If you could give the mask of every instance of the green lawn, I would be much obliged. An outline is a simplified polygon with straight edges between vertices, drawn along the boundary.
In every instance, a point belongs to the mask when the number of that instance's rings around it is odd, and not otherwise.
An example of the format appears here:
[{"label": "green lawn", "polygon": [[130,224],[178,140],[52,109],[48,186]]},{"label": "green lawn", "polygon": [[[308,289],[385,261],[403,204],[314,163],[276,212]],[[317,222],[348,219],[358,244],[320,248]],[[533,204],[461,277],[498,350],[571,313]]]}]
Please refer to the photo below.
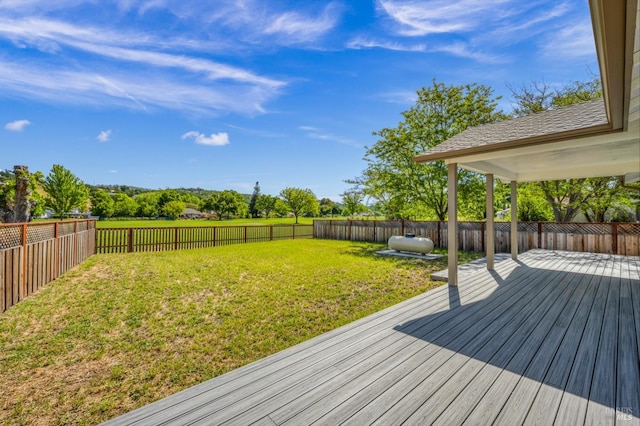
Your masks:
[{"label": "green lawn", "polygon": [[[315,240],[292,240],[172,252],[95,255],[47,286],[43,290],[0,315],[0,424],[95,424],[136,408],[268,355],[428,290],[436,285],[429,280],[429,272],[446,268],[446,259],[432,262],[376,256],[374,252],[385,246],[341,241]],[[460,253],[462,261],[481,256],[476,253]]]}]

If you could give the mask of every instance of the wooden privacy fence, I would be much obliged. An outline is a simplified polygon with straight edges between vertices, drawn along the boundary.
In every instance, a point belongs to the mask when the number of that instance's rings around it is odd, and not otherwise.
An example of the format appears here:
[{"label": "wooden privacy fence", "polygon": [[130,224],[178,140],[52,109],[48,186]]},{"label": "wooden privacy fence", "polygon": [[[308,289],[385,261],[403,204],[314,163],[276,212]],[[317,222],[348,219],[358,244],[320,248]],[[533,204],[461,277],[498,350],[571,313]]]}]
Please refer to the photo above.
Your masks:
[{"label": "wooden privacy fence", "polygon": [[[519,222],[518,227],[518,251],[522,252],[537,248],[555,250],[617,254],[632,256],[640,256],[640,223],[564,223],[542,222]],[[416,221],[400,220],[393,221],[353,220],[315,220],[314,225],[314,237],[319,238],[386,243],[391,236],[409,233],[430,238],[438,248],[447,248],[447,222]],[[485,251],[486,237],[485,222],[459,222],[458,249],[465,251]],[[510,253],[510,222],[495,222],[495,251]]]},{"label": "wooden privacy fence", "polygon": [[289,239],[313,238],[313,225],[267,225],[265,226],[172,227],[118,228],[105,228],[97,229],[96,236],[96,253],[114,253],[160,251],[202,248],[226,245]]},{"label": "wooden privacy fence", "polygon": [[96,229],[95,220],[79,220],[62,222],[42,223],[0,224],[0,312],[3,312],[81,262],[95,252],[95,233]]}]

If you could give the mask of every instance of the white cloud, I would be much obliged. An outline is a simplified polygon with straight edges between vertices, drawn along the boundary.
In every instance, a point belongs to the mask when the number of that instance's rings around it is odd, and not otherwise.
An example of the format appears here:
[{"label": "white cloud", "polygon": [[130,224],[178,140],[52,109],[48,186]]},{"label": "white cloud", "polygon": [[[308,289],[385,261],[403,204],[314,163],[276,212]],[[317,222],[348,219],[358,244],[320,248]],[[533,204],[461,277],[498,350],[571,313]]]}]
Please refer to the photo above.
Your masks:
[{"label": "white cloud", "polygon": [[103,142],[110,140],[110,135],[111,137],[112,130],[108,130],[104,131],[101,131],[99,135],[97,137],[98,141]]},{"label": "white cloud", "polygon": [[595,56],[595,44],[592,27],[588,22],[583,22],[568,26],[562,29],[543,45],[543,53],[547,56],[551,56],[558,59],[572,59],[590,56]]},{"label": "white cloud", "polygon": [[499,9],[499,4],[508,3],[508,0],[459,0],[455,1],[447,0],[433,0],[427,3],[419,0],[378,0],[378,9],[394,20],[397,26],[397,33],[407,36],[423,36],[429,34],[460,32],[466,32],[478,27],[484,21],[480,18],[489,13],[495,13]]},{"label": "white cloud", "polygon": [[426,47],[424,44],[408,45],[396,42],[380,40],[375,40],[363,38],[356,38],[347,43],[347,47],[351,49],[362,49],[379,48],[397,51],[420,52],[426,51]]},{"label": "white cloud", "polygon": [[380,94],[379,97],[385,101],[389,103],[404,105],[413,105],[416,103],[417,95],[416,91],[398,91],[396,92],[389,92]]},{"label": "white cloud", "polygon": [[113,169],[108,171],[108,172],[112,174],[114,174],[118,173],[118,170]]},{"label": "white cloud", "polygon": [[287,44],[304,43],[316,40],[334,28],[338,21],[338,8],[336,3],[329,3],[318,16],[314,17],[306,16],[298,12],[287,12],[271,17],[270,22],[262,31],[266,34],[271,35],[275,34],[281,36],[279,40],[282,44]]},{"label": "white cloud", "polygon": [[306,136],[309,138],[319,140],[335,142],[341,144],[359,148],[362,148],[362,145],[357,143],[351,139],[341,136],[325,132],[318,128],[310,126],[299,126],[299,129],[307,132]]},{"label": "white cloud", "polygon": [[263,113],[262,103],[271,99],[278,93],[274,88],[229,82],[216,83],[209,81],[184,82],[174,76],[159,72],[151,72],[145,74],[114,70],[103,74],[96,71],[66,69],[53,66],[45,70],[40,67],[26,67],[22,64],[3,61],[0,65],[0,73],[3,77],[1,85],[5,91],[24,98],[37,99],[58,103],[101,105],[110,105],[145,110],[149,107],[160,107],[174,110],[195,112],[205,114],[233,112],[247,114]]},{"label": "white cloud", "polygon": [[195,143],[208,146],[222,146],[226,145],[230,143],[228,133],[225,132],[213,133],[209,136],[196,131],[189,131],[182,135],[182,140],[186,139],[193,138]]},{"label": "white cloud", "polygon": [[477,50],[474,50],[469,44],[461,42],[443,45],[432,48],[430,51],[437,52],[444,52],[456,56],[475,60],[479,62],[490,63],[501,63],[508,62],[504,56],[498,55],[487,54]]},{"label": "white cloud", "polygon": [[[185,54],[185,48],[201,53],[210,42],[204,39],[172,37],[160,38],[133,31],[88,26],[34,17],[10,19],[0,19],[0,39],[5,38],[20,47],[34,47],[46,53],[38,63],[4,57],[0,69],[8,78],[0,80],[0,88],[24,98],[85,104],[125,105],[145,110],[150,106],[207,113],[221,113],[236,112],[251,114],[264,112],[262,104],[278,95],[285,82],[267,77],[239,67]],[[91,54],[82,62],[65,60],[65,51],[75,49]],[[156,51],[167,49],[176,50],[176,54]]]},{"label": "white cloud", "polygon": [[24,119],[22,120],[17,120],[10,122],[5,125],[5,129],[11,131],[17,132],[21,132],[25,127],[31,124],[29,120]]}]

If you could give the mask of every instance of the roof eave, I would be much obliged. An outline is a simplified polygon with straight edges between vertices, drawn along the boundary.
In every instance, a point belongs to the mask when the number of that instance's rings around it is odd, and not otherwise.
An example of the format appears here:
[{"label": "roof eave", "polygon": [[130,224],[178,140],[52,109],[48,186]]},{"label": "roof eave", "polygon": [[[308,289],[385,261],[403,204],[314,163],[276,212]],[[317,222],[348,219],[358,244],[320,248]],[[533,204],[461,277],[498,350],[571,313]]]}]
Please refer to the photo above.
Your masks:
[{"label": "roof eave", "polygon": [[627,27],[635,27],[637,0],[589,0],[595,43],[603,89],[604,100],[608,118],[612,125],[612,129],[621,129],[627,127],[630,88],[631,82],[634,36],[633,31],[627,31]]},{"label": "roof eave", "polygon": [[603,124],[559,133],[545,135],[502,142],[498,144],[483,145],[451,151],[438,152],[432,153],[426,152],[414,157],[413,161],[420,164],[434,161],[445,160],[453,160],[458,157],[465,157],[470,155],[474,155],[538,145],[542,145],[566,140],[599,135],[620,131],[622,129],[614,130],[611,124]]}]

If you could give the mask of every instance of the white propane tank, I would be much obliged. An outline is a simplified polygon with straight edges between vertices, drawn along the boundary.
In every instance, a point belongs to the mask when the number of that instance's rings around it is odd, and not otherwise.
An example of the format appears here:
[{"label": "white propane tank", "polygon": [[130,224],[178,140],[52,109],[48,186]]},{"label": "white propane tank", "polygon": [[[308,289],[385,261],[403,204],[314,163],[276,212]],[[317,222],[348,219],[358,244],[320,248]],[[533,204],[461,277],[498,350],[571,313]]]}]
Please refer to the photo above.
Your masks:
[{"label": "white propane tank", "polygon": [[389,238],[388,243],[389,248],[396,251],[413,252],[424,254],[427,254],[432,252],[434,248],[434,244],[429,238],[421,237],[417,237],[413,234],[407,234],[404,236],[393,236]]}]

